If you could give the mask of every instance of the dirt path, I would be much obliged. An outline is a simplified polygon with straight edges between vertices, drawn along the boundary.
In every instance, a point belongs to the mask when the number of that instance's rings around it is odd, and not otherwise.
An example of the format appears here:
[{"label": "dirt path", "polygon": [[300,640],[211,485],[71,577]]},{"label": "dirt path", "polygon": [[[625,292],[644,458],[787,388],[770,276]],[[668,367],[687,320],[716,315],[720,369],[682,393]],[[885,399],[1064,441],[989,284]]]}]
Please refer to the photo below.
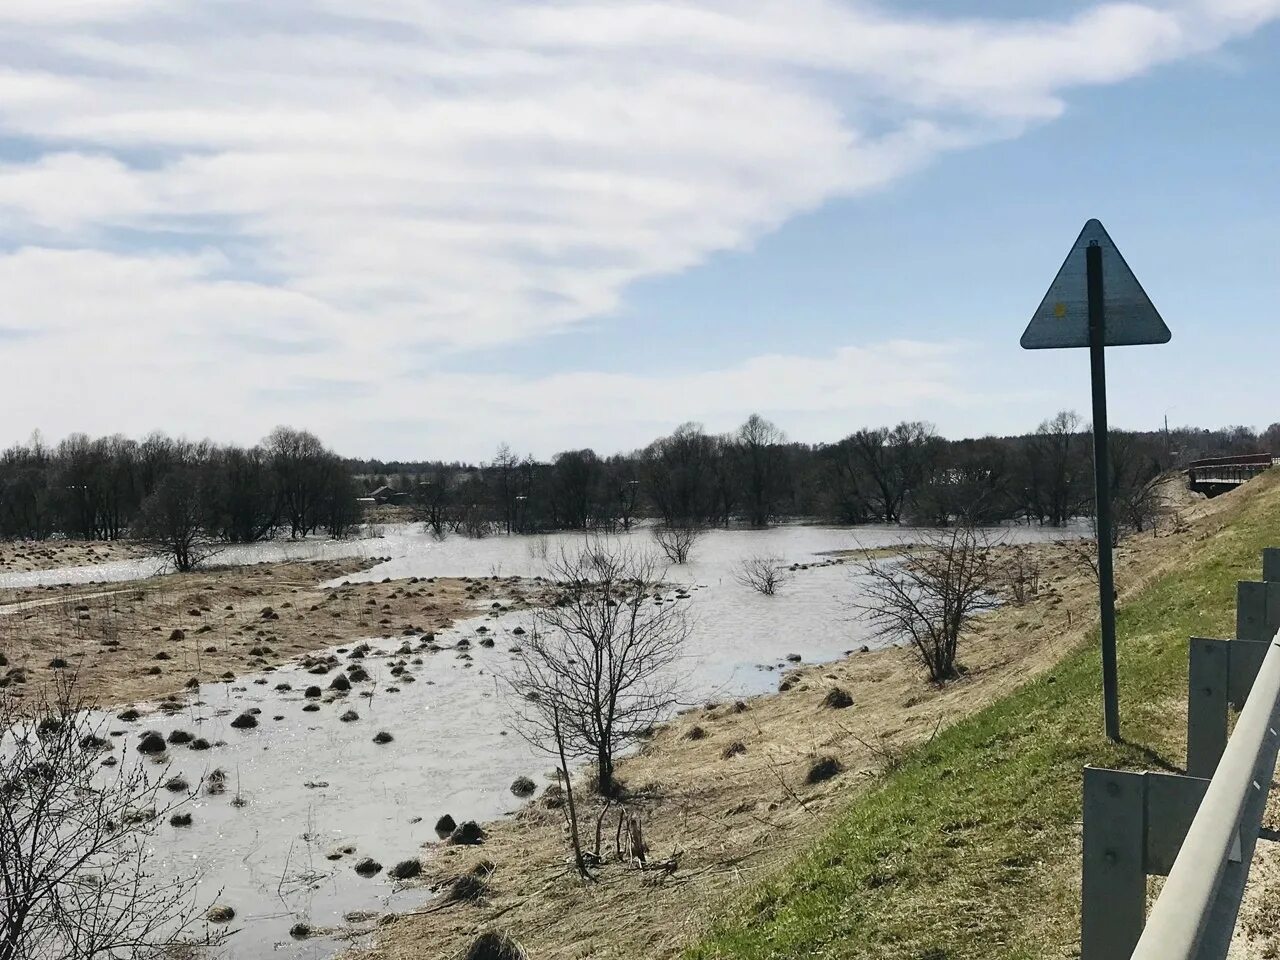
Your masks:
[{"label": "dirt path", "polygon": [[292,658],[353,639],[412,632],[416,635],[450,626],[457,618],[482,612],[496,602],[508,608],[522,606],[531,589],[518,579],[412,579],[393,582],[350,584],[329,589],[319,585],[367,568],[374,561],[353,559],[266,564],[163,576],[87,592],[81,586],[50,591],[0,607],[0,687],[19,697],[31,698],[55,678],[75,673],[77,693],[104,707],[165,697],[200,684],[230,680],[239,673],[267,671]]},{"label": "dirt path", "polygon": [[[1042,579],[1038,596],[1022,606],[1007,606],[983,618],[961,645],[966,677],[939,690],[927,684],[909,652],[900,649],[858,654],[831,665],[802,667],[785,676],[785,692],[736,702],[706,705],[662,727],[644,749],[619,766],[629,792],[627,810],[641,817],[652,859],[679,864],[673,871],[640,870],[613,857],[617,807],[608,810],[601,824],[605,860],[594,883],[584,884],[567,872],[564,813],[541,797],[510,818],[491,825],[482,847],[429,846],[424,853],[425,883],[439,884],[482,865],[493,870],[481,899],[428,909],[386,923],[375,945],[359,955],[374,960],[459,956],[481,930],[509,931],[538,960],[578,958],[667,958],[679,955],[742,885],[778,868],[821,831],[909,744],[916,743],[1053,666],[1085,637],[1096,617],[1096,584],[1066,545],[1039,545]],[[1144,533],[1123,545],[1117,555],[1118,585],[1122,601],[1173,567],[1216,522],[1219,503],[1183,502],[1180,520],[1159,537]],[[831,778],[808,784],[810,771],[821,759],[833,759],[842,771]],[[832,709],[825,700],[836,687],[852,697],[852,706]],[[598,804],[582,815],[592,836]]]},{"label": "dirt path", "polygon": [[0,605],[0,617],[17,614],[47,606],[53,606],[69,602],[78,603],[82,601],[94,600],[127,592],[126,588],[67,595],[60,594],[55,596],[13,602]]}]

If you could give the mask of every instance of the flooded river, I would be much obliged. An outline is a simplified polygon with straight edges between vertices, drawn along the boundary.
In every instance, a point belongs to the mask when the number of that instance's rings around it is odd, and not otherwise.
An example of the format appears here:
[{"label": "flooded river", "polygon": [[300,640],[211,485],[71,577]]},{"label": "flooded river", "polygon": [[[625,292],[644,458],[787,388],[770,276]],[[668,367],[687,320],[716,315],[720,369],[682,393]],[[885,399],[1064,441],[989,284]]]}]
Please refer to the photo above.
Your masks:
[{"label": "flooded river", "polygon": [[[541,786],[552,761],[532,750],[514,731],[497,679],[529,614],[478,612],[435,637],[435,652],[418,636],[368,640],[371,650],[360,662],[373,680],[337,697],[327,690],[357,641],[334,650],[340,666],[321,676],[299,665],[237,678],[230,684],[207,684],[176,713],[146,712],[135,722],[109,718],[115,752],[130,758],[142,732],[184,730],[215,745],[205,752],[175,745],[166,750],[171,771],[194,783],[221,769],[226,775],[226,792],[200,796],[187,808],[194,818],[191,827],[160,826],[156,851],[163,874],[200,874],[202,897],[235,907],[237,930],[220,954],[238,960],[330,957],[345,944],[323,936],[295,941],[288,932],[299,921],[318,929],[343,924],[344,915],[359,911],[371,917],[420,905],[428,896],[423,890],[400,890],[385,871],[400,860],[429,856],[437,817],[485,822],[519,807],[509,785],[518,775],[532,776]],[[851,608],[859,584],[852,566],[830,562],[831,551],[888,545],[911,537],[909,528],[786,526],[763,531],[711,531],[698,542],[689,564],[668,570],[668,583],[686,588],[693,629],[682,670],[690,702],[772,691],[788,653],[810,662],[829,660],[870,641]],[[444,576],[535,576],[545,573],[547,557],[580,544],[580,535],[433,539],[414,526],[396,525],[371,540],[256,545],[225,551],[217,563],[347,556],[390,557],[350,580]],[[158,561],[143,560],[0,576],[0,587],[117,581],[155,573]],[[808,565],[769,598],[736,582],[736,564],[752,554],[778,556],[789,564]],[[1050,531],[1016,526],[998,532],[1008,542],[1044,540]],[[366,880],[352,869],[359,858],[373,857],[385,870]],[[635,530],[627,539],[642,550],[653,547],[649,533]],[[258,726],[239,730],[231,721],[254,709]],[[326,689],[320,700],[303,696],[312,683]],[[392,734],[388,743],[373,742],[378,732]],[[355,850],[329,860],[341,846]],[[350,709],[359,719],[340,719]]]}]

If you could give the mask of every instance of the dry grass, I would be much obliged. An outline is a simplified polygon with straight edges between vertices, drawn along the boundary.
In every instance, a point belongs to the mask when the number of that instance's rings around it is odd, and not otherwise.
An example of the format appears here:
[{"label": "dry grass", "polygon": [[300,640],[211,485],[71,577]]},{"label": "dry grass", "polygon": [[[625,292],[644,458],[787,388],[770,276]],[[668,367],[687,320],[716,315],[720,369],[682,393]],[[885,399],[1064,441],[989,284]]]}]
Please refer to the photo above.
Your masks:
[{"label": "dry grass", "polygon": [[39,571],[69,566],[91,566],[113,561],[134,559],[151,555],[153,551],[142,545],[127,541],[90,541],[66,540],[20,541],[0,541],[0,574]]},{"label": "dry grass", "polygon": [[[826,832],[855,797],[908,749],[1040,675],[1081,644],[1095,626],[1096,586],[1063,546],[1038,546],[1044,581],[1038,597],[1025,605],[1005,607],[980,619],[960,648],[965,677],[940,689],[923,682],[921,669],[907,651],[898,649],[855,655],[837,663],[799,668],[788,692],[693,711],[664,726],[638,755],[625,759],[618,773],[629,789],[628,810],[641,816],[652,859],[679,862],[672,872],[607,861],[593,883],[583,884],[567,868],[563,811],[532,803],[515,817],[491,826],[489,840],[482,848],[433,848],[424,859],[431,876],[454,876],[482,858],[495,864],[486,900],[401,918],[383,930],[369,957],[386,960],[459,955],[478,930],[500,927],[518,938],[535,958],[665,958],[679,955],[723,910],[727,899],[744,884],[774,873]],[[1118,584],[1122,603],[1177,566],[1196,542],[1220,528],[1219,515],[1232,500],[1183,502],[1182,520],[1157,537],[1147,533],[1126,543],[1117,556]],[[833,757],[845,771],[832,779],[808,786],[805,775],[818,757]],[[851,693],[855,706],[838,712],[823,707],[823,699],[834,683]],[[612,852],[617,806],[610,811],[603,829],[606,852]],[[597,806],[582,815],[592,836]],[[690,739],[694,726],[707,735]]]},{"label": "dry grass", "polygon": [[268,670],[296,656],[352,640],[444,629],[461,616],[478,613],[483,603],[499,594],[518,607],[529,589],[514,579],[436,579],[353,584],[325,590],[320,584],[368,567],[371,561],[353,559],[269,564],[209,570],[91,588],[63,588],[26,591],[0,611],[0,683],[16,694],[29,696],[63,670],[76,671],[78,692],[104,707],[179,694],[191,683],[222,682],[240,673]]}]

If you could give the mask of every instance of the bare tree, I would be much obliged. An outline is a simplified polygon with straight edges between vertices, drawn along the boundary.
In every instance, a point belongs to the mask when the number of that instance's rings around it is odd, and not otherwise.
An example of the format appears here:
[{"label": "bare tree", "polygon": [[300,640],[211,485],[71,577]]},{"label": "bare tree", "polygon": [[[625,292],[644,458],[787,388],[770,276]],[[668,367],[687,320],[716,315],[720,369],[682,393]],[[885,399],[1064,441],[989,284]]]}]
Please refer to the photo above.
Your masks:
[{"label": "bare tree", "polygon": [[717,456],[716,441],[705,433],[701,424],[691,422],[680,425],[670,436],[655,441],[644,451],[644,459],[648,492],[658,515],[666,525],[696,525],[706,520],[712,514],[714,501],[713,480],[714,464]]},{"label": "bare tree", "polygon": [[765,596],[773,596],[780,585],[790,578],[788,571],[784,568],[782,558],[776,556],[750,555],[740,561],[735,572],[735,579],[742,585],[756,590]]},{"label": "bare tree", "polygon": [[1091,520],[1092,537],[1075,537],[1064,540],[1063,544],[1068,562],[1081,573],[1096,584],[1100,583],[1098,542],[1096,520]]},{"label": "bare tree", "polygon": [[142,503],[131,531],[132,537],[162,548],[179,572],[191,571],[214,552],[205,534],[205,519],[198,479],[193,468],[179,468],[165,477],[150,496]]},{"label": "bare tree", "polygon": [[1087,436],[1080,431],[1081,419],[1075,411],[1061,411],[1053,417],[1042,422],[1025,446],[1027,488],[1025,494],[1027,514],[1053,526],[1063,526],[1072,519],[1089,500],[1088,485]]},{"label": "bare tree", "polygon": [[654,540],[671,563],[683,565],[687,562],[692,549],[702,532],[701,528],[692,523],[682,523],[673,525],[663,524],[653,528]]},{"label": "bare tree", "polygon": [[518,499],[520,494],[519,475],[520,458],[511,449],[506,442],[499,445],[493,462],[485,468],[485,473],[491,476],[493,491],[505,533],[509,534],[516,531]]},{"label": "bare tree", "polygon": [[319,438],[308,432],[280,425],[262,443],[273,478],[280,516],[289,523],[291,536],[295,538],[309,535],[318,524],[318,504],[322,491],[322,485],[318,478],[328,454]]},{"label": "bare tree", "polygon": [[959,640],[968,621],[977,613],[993,608],[998,602],[995,592],[997,577],[990,555],[991,543],[984,532],[966,523],[949,529],[920,531],[915,544],[894,549],[889,558],[868,558],[860,567],[868,579],[862,598],[855,603],[878,637],[909,642],[934,683],[942,683],[956,676],[956,659]]},{"label": "bare tree", "polygon": [[753,526],[765,527],[776,513],[776,503],[785,466],[783,445],[786,435],[772,422],[753,412],[732,438],[740,461],[739,468],[744,483],[748,515]]},{"label": "bare tree", "polygon": [[892,524],[900,521],[904,504],[909,494],[923,483],[932,470],[939,454],[940,443],[932,423],[918,422],[901,422],[896,427],[859,430],[843,441],[859,470],[870,481],[867,485],[870,500],[876,501],[883,522]]},{"label": "bare tree", "polygon": [[1040,560],[1034,549],[1024,545],[1018,545],[1012,549],[1002,565],[1002,577],[1011,597],[1016,604],[1022,605],[1038,595],[1042,573]]},{"label": "bare tree", "polygon": [[535,627],[517,654],[506,682],[516,696],[514,702],[522,731],[532,744],[556,755],[563,768],[576,757],[593,759],[598,792],[609,797],[615,793],[614,764],[618,753],[647,734],[676,704],[677,684],[673,669],[690,631],[684,604],[654,602],[662,573],[655,557],[603,538],[587,541],[578,551],[565,550],[548,565],[558,593],[553,603],[535,613]]},{"label": "bare tree", "polygon": [[1113,546],[1118,544],[1123,536],[1155,529],[1160,520],[1169,514],[1169,507],[1165,493],[1165,484],[1176,475],[1168,471],[1162,471],[1152,457],[1143,455],[1136,449],[1139,445],[1133,434],[1113,431],[1110,438],[1112,456],[1111,473],[1111,492],[1114,517],[1116,521],[1113,526]]},{"label": "bare tree", "polygon": [[128,757],[104,774],[101,753],[108,744],[103,721],[95,720],[74,697],[72,681],[64,681],[32,707],[0,692],[0,839],[0,960],[121,960],[162,956],[167,951],[217,939],[207,930],[195,937],[195,878],[157,878],[148,871],[156,828],[173,808],[190,797],[189,793],[165,804],[158,795],[164,778],[150,776],[140,759]]},{"label": "bare tree", "polygon": [[590,746],[574,726],[572,705],[578,694],[572,681],[561,671],[549,670],[541,657],[522,659],[515,674],[508,682],[515,693],[525,701],[515,708],[522,732],[528,742],[554,757],[565,800],[564,812],[570,835],[570,843],[577,871],[584,878],[590,877],[582,844],[578,812],[578,799],[575,795],[572,775],[574,766],[593,755]]},{"label": "bare tree", "polygon": [[426,530],[438,539],[444,536],[453,485],[450,472],[442,467],[438,467],[425,479],[419,479],[411,492],[412,516],[413,520],[423,523]]}]

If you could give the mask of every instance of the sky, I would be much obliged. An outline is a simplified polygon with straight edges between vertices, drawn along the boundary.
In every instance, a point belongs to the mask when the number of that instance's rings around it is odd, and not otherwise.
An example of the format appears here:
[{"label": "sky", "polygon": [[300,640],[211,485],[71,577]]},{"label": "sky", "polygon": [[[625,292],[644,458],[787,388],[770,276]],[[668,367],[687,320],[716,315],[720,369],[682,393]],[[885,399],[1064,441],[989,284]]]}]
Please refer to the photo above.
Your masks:
[{"label": "sky", "polygon": [[1280,0],[1047,1],[565,0],[2,0],[0,16],[0,444],[72,433],[172,434],[251,444],[280,423],[309,429],[350,457],[488,460],[500,442],[543,458],[563,449],[631,450],[691,419],[723,432],[759,411],[797,441],[833,441],[863,426],[923,418],[951,437],[1024,432],[1063,407],[1089,414],[1088,351],[1020,351],[1017,340],[1086,219],[1100,218],[1173,332],[1172,343],[1107,351],[1111,425],[1144,430],[1181,423],[1266,425],[1280,419],[1274,364],[1279,343]]}]

